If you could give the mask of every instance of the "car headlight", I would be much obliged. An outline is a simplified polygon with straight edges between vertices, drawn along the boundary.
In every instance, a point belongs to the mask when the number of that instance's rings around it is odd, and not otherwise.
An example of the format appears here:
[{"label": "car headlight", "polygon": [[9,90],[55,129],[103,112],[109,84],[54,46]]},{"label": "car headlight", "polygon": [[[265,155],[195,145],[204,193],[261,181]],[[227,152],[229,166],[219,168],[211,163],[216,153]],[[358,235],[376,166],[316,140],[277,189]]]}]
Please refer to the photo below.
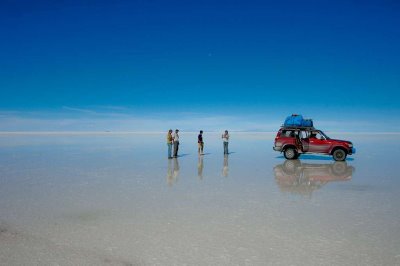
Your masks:
[{"label": "car headlight", "polygon": [[349,143],[349,148],[353,148],[353,144],[351,143]]}]

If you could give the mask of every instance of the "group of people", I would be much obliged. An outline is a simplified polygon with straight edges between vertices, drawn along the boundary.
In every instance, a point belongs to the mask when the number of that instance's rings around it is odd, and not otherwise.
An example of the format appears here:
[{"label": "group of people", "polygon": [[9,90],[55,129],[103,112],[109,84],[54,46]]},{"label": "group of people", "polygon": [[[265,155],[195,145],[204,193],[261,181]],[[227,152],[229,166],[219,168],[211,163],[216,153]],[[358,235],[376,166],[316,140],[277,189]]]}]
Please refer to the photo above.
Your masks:
[{"label": "group of people", "polygon": [[[172,129],[170,129],[167,134],[167,138],[168,154],[168,158],[170,159],[174,157],[177,157],[179,146],[179,131],[180,130],[176,129],[174,135]],[[173,157],[172,154],[172,147],[173,149]]]},{"label": "group of people", "polygon": [[[167,134],[168,159],[169,158],[170,159],[178,157],[179,143],[179,131],[177,128],[173,134],[173,129],[170,129]],[[221,136],[223,143],[224,154],[229,154],[228,149],[229,139],[229,135],[228,130],[224,130],[226,131]],[[203,132],[201,129],[198,136],[198,151],[199,155],[204,155],[204,149]]]}]

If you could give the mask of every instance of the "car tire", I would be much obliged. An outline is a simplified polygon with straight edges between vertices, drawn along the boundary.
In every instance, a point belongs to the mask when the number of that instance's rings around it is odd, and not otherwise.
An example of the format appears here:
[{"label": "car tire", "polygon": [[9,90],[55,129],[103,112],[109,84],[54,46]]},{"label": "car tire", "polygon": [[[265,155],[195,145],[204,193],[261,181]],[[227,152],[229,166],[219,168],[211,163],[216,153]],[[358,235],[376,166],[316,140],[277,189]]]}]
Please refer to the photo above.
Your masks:
[{"label": "car tire", "polygon": [[285,149],[284,153],[284,157],[289,160],[296,159],[297,153],[295,150],[296,149],[290,148],[286,148],[288,149]]},{"label": "car tire", "polygon": [[334,160],[337,161],[343,161],[345,160],[347,155],[346,151],[340,148],[334,151],[332,155]]}]

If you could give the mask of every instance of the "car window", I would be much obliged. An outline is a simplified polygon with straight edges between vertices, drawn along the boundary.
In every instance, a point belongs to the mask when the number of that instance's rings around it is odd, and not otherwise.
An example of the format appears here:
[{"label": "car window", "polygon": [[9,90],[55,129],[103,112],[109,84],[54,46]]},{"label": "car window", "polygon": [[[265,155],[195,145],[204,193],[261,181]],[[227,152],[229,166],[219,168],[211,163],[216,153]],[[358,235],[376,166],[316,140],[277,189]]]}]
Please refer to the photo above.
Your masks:
[{"label": "car window", "polygon": [[282,131],[282,132],[281,136],[284,137],[294,137],[294,132],[291,130],[286,130]]},{"label": "car window", "polygon": [[310,137],[311,137],[319,139],[325,139],[323,136],[320,132],[313,132]]},{"label": "car window", "polygon": [[318,133],[317,131],[311,131],[309,137],[310,138],[316,138]]}]

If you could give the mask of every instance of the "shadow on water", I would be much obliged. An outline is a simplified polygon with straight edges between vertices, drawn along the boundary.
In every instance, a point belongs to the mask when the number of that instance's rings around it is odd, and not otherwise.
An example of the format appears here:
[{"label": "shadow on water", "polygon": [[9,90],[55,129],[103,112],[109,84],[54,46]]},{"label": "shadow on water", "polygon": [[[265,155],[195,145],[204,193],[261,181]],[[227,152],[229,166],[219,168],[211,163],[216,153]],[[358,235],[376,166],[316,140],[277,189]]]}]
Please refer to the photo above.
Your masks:
[{"label": "shadow on water", "polygon": [[287,160],[283,163],[277,165],[273,168],[276,182],[282,192],[287,192],[309,196],[311,197],[313,191],[319,189],[326,184],[330,182],[347,181],[351,180],[353,172],[356,169],[352,166],[348,166],[346,162],[322,163],[305,163],[299,160]]},{"label": "shadow on water", "polygon": [[189,155],[191,154],[179,154],[177,157],[177,158],[184,157]]},{"label": "shadow on water", "polygon": [[[305,160],[313,160],[330,161],[334,161],[332,157],[333,156],[316,155],[306,154],[302,154],[300,157],[300,159]],[[348,157],[347,156],[346,161],[354,161],[354,158],[350,158]],[[281,156],[274,157],[280,159],[285,159],[285,158],[282,154]]]}]

